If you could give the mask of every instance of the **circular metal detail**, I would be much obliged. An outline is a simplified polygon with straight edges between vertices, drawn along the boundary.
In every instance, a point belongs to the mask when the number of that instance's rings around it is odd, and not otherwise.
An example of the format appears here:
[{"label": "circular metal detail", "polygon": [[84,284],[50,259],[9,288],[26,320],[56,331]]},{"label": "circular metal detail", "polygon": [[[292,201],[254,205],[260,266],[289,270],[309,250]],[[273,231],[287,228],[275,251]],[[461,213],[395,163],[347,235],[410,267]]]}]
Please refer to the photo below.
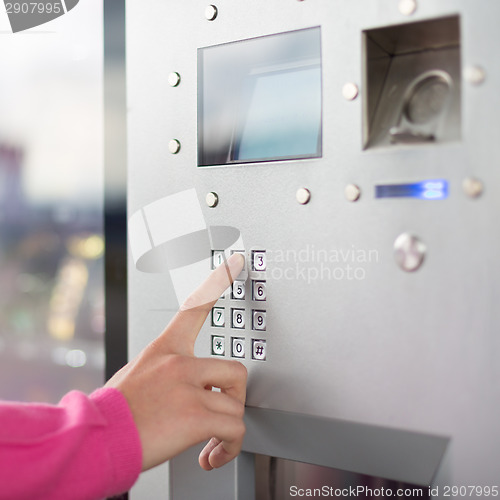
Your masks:
[{"label": "circular metal detail", "polygon": [[424,124],[436,118],[443,110],[447,102],[447,98],[451,90],[451,80],[447,74],[439,72],[440,73],[432,73],[424,75],[415,82],[411,89],[406,101],[405,112],[407,119],[414,124]]},{"label": "circular metal detail", "polygon": [[463,189],[466,195],[471,198],[477,198],[483,193],[484,187],[482,182],[475,178],[469,177],[465,178],[462,184]]},{"label": "circular metal detail", "polygon": [[301,188],[297,189],[296,196],[297,202],[304,205],[305,204],[309,203],[310,199],[311,199],[311,195],[310,191],[306,188]]},{"label": "circular metal detail", "polygon": [[173,72],[169,74],[168,78],[168,82],[170,86],[174,87],[178,86],[181,80],[179,73],[175,72]]},{"label": "circular metal detail", "polygon": [[173,139],[169,141],[168,148],[170,153],[172,154],[176,154],[180,151],[181,147],[181,146],[180,142],[176,139]]},{"label": "circular metal detail", "polygon": [[209,192],[206,196],[206,202],[209,208],[215,208],[218,204],[219,198],[216,192]]},{"label": "circular metal detail", "polygon": [[486,76],[484,69],[478,66],[471,66],[464,69],[464,73],[463,75],[465,80],[469,83],[474,85],[478,85],[482,84],[485,80]]},{"label": "circular metal detail", "polygon": [[401,14],[406,15],[406,16],[411,15],[415,12],[417,7],[417,3],[416,0],[401,0],[399,3],[399,10]]},{"label": "circular metal detail", "polygon": [[359,89],[357,85],[356,84],[352,82],[347,82],[343,87],[342,91],[343,97],[347,100],[353,100],[357,97],[359,93]]},{"label": "circular metal detail", "polygon": [[345,192],[346,199],[351,202],[356,202],[354,201],[360,200],[359,199],[361,195],[361,191],[359,187],[357,185],[353,184],[348,184],[350,185],[347,185],[344,192]]},{"label": "circular metal detail", "polygon": [[218,14],[218,10],[216,6],[214,5],[208,5],[205,10],[205,16],[207,20],[212,21],[216,19]]},{"label": "circular metal detail", "polygon": [[408,233],[403,233],[395,240],[394,247],[394,254],[396,262],[402,270],[409,272],[415,271],[422,265],[426,252],[426,245],[417,237]]}]

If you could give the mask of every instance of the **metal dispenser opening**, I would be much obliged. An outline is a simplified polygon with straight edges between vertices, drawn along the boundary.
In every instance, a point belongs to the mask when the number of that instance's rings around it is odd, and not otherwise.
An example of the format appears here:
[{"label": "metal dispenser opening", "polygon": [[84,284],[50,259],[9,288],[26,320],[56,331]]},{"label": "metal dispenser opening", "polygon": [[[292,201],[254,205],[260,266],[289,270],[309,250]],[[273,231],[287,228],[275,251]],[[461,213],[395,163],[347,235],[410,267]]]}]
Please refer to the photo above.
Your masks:
[{"label": "metal dispenser opening", "polygon": [[459,140],[461,135],[460,82],[460,39],[459,16],[443,18],[363,31],[365,95],[364,110],[364,148],[407,144],[415,145]]}]

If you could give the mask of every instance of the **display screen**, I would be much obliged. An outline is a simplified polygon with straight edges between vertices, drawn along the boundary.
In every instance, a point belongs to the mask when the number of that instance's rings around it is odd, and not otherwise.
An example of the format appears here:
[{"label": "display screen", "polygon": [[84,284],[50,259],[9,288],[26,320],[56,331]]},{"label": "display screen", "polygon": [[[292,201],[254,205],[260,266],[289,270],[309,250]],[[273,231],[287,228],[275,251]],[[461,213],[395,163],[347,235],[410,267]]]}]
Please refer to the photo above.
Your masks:
[{"label": "display screen", "polygon": [[312,28],[201,49],[198,54],[198,166],[206,166],[320,157],[322,133],[321,58],[320,28]]}]

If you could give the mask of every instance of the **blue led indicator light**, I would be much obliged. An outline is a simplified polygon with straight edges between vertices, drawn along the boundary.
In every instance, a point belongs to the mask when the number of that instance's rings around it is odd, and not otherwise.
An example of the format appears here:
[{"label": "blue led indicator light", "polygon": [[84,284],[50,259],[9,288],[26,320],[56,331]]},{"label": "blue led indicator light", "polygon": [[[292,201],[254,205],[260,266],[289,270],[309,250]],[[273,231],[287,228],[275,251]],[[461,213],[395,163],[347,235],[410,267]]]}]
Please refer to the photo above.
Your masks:
[{"label": "blue led indicator light", "polygon": [[402,184],[380,185],[376,186],[376,198],[410,198],[428,200],[440,200],[448,198],[448,180],[427,180],[416,183],[406,184]]}]

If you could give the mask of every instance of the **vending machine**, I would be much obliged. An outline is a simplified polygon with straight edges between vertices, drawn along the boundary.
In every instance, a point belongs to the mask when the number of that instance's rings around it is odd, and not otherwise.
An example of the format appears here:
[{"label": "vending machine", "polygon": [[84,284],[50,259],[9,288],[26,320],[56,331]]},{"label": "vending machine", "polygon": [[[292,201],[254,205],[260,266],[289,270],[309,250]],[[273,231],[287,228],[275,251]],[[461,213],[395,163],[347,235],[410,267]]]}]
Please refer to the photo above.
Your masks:
[{"label": "vending machine", "polygon": [[364,497],[418,490],[424,497],[497,496],[500,485],[500,146],[500,66],[498,62],[500,3],[486,0],[284,0],[218,1],[143,0],[127,2],[129,309],[129,342],[131,358],[160,332],[189,292],[234,251],[246,255],[246,268],[215,305],[196,342],[196,356],[239,360],[249,369],[245,437],[241,457],[217,471],[201,471],[194,449],[143,475],[131,493],[131,499],[273,500],[307,495],[308,490],[341,497],[353,491]]}]

